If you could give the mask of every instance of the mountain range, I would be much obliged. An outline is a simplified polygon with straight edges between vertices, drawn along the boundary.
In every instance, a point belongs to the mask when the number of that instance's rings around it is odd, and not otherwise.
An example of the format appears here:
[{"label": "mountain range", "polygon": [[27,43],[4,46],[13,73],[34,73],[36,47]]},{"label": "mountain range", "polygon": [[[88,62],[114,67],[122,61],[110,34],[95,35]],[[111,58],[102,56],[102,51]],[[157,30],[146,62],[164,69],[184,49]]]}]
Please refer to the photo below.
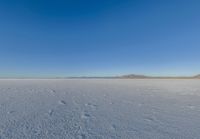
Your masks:
[{"label": "mountain range", "polygon": [[90,78],[88,79],[95,78],[100,78],[105,79],[103,78],[108,79],[200,79],[200,74],[193,76],[149,76],[145,75],[131,74],[126,74],[128,75],[113,76],[89,76],[73,77],[68,77],[71,78]]},{"label": "mountain range", "polygon": [[143,75],[131,74],[127,74],[129,75],[123,75],[118,77],[120,78],[124,78],[127,79],[125,78],[130,79],[200,79],[200,74],[193,76],[149,76]]}]

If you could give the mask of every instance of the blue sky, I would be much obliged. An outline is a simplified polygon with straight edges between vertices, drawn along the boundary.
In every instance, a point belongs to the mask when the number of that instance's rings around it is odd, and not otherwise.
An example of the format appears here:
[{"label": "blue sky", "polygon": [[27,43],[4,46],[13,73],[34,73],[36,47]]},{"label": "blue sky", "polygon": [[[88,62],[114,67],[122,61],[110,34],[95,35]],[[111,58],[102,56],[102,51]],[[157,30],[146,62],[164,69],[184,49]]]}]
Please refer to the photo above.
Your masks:
[{"label": "blue sky", "polygon": [[168,0],[166,1],[158,0],[72,0],[0,0],[0,77],[44,77],[67,76],[78,76],[82,75],[95,76],[117,75],[133,73],[137,74],[160,75],[191,75],[200,73],[200,8],[200,2],[196,0]]}]

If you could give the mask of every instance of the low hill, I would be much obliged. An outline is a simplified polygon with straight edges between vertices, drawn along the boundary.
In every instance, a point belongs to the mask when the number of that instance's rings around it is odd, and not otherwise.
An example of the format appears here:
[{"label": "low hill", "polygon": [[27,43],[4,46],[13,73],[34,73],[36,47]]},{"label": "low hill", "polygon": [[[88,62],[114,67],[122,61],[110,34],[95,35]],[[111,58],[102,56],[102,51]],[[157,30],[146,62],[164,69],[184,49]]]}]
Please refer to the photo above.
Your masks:
[{"label": "low hill", "polygon": [[141,78],[142,79],[147,78],[151,78],[149,76],[141,75],[131,74],[127,74],[129,75],[123,75],[119,77],[122,78],[135,78],[140,79]]},{"label": "low hill", "polygon": [[70,78],[76,78],[91,79],[95,78],[102,79],[200,79],[200,73],[199,75],[191,76],[149,76],[145,75],[131,74],[126,74],[128,75],[114,76],[95,76],[97,77],[92,76],[88,76],[72,77],[67,77]]},{"label": "low hill", "polygon": [[200,74],[195,76],[149,76],[143,75],[131,74],[127,74],[129,75],[125,75],[119,76],[119,78],[128,79],[193,79],[197,78],[200,79]]},{"label": "low hill", "polygon": [[200,78],[200,74],[195,76],[193,77],[195,78]]}]

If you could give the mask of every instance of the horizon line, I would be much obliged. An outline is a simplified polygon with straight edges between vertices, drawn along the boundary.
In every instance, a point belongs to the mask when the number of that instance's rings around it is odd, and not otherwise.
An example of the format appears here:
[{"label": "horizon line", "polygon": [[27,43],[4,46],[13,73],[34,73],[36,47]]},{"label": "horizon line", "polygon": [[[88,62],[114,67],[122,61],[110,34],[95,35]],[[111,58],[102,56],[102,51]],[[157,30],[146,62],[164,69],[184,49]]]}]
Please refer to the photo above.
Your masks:
[{"label": "horizon line", "polygon": [[79,76],[13,76],[1,77],[0,75],[0,79],[65,79],[86,78],[119,78],[123,79],[124,77],[124,79],[133,78],[137,79],[138,78],[200,78],[200,74],[191,75],[189,76],[190,75],[178,76],[171,76],[167,75],[169,76],[163,75],[155,75],[139,74],[121,74],[123,75],[118,75],[102,76],[87,76],[83,75]]}]

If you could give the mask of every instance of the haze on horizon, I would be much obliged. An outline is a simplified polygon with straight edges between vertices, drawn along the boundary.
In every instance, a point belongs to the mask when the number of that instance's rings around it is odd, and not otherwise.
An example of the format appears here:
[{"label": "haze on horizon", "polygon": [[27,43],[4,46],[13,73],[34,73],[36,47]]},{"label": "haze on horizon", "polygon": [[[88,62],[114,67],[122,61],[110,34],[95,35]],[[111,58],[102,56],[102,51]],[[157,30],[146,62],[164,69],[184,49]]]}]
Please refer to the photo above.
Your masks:
[{"label": "haze on horizon", "polygon": [[200,73],[200,38],[200,7],[200,2],[195,0],[188,1],[172,0],[165,1],[147,0],[103,0],[99,1],[85,0],[84,1],[78,0],[22,0],[18,1],[0,0],[0,77],[46,77],[69,76],[101,76],[131,74],[160,75],[169,76],[186,76],[195,75]]}]

